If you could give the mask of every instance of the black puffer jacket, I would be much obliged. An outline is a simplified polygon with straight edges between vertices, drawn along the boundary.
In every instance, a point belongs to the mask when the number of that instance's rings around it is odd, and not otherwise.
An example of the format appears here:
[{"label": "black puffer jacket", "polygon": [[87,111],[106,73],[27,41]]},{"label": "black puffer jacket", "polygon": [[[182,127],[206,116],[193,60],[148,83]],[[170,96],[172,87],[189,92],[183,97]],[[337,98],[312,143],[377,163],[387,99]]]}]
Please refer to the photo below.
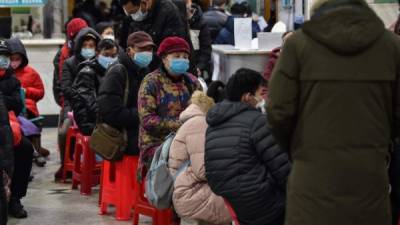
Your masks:
[{"label": "black puffer jacket", "polygon": [[191,32],[192,46],[193,44],[194,52],[195,66],[203,72],[206,71],[211,75],[211,62],[212,42],[208,26],[204,21],[203,17],[203,13],[200,6],[193,4],[192,6],[195,10],[193,16],[189,20],[189,24]]},{"label": "black puffer jacket", "polygon": [[218,104],[210,110],[207,116],[207,122],[209,125],[206,136],[205,157],[205,162],[206,176],[209,184],[214,193],[223,197],[229,201],[237,214],[241,225],[274,225],[275,222],[283,218],[285,203],[285,194],[287,178],[290,170],[290,166],[287,154],[279,148],[267,127],[267,121],[266,116],[262,114],[254,108],[239,102],[231,102],[225,101]]},{"label": "black puffer jacket", "polygon": [[[103,83],[100,87],[99,94],[97,99],[98,103],[100,120],[101,121],[121,130],[123,129],[127,129],[128,139],[128,149],[124,152],[129,155],[139,155],[138,142],[139,120],[137,106],[138,94],[141,82],[144,77],[148,73],[148,69],[139,69],[125,53],[119,53],[119,63],[110,67],[106,73]],[[129,80],[129,90],[127,106],[125,107],[123,103],[123,99],[126,81],[126,71],[128,72]]]},{"label": "black puffer jacket", "polygon": [[138,22],[134,21],[129,17],[125,19],[129,21],[129,33],[121,33],[121,45],[126,48],[126,42],[128,35],[134,32],[139,31],[144,31],[150,35],[157,46],[167,37],[174,36],[178,36],[190,41],[189,35],[186,28],[186,22],[182,18],[180,12],[175,4],[170,0],[154,0],[154,6],[149,13],[145,20]]},{"label": "black puffer jacket", "polygon": [[79,128],[83,135],[91,135],[95,126],[98,110],[96,99],[98,94],[99,87],[104,77],[106,70],[98,63],[97,59],[93,59],[88,61],[85,61],[79,65],[80,71],[77,76],[72,86],[72,91],[73,95],[71,103],[71,106],[74,113],[74,118]]},{"label": "black puffer jacket", "polygon": [[[12,175],[13,167],[14,163],[13,154],[13,140],[12,131],[9,122],[8,111],[6,106],[5,103],[3,94],[0,91],[0,170],[2,170],[6,171],[7,175],[11,177]],[[0,177],[1,180],[3,178],[1,177]]]},{"label": "black puffer jacket", "polygon": [[70,107],[71,105],[70,101],[71,101],[73,97],[72,87],[73,81],[74,83],[75,78],[79,71],[79,64],[86,60],[80,55],[81,51],[84,40],[84,37],[90,34],[94,35],[97,39],[97,42],[99,42],[101,38],[94,29],[87,27],[89,28],[83,28],[77,35],[74,42],[75,43],[74,48],[74,55],[66,60],[64,64],[62,69],[61,84],[61,90],[64,97],[64,107]]},{"label": "black puffer jacket", "polygon": [[0,77],[0,92],[2,92],[4,101],[8,111],[14,111],[15,115],[17,115],[18,116],[21,112],[23,108],[23,104],[20,93],[21,89],[21,85],[19,80],[16,77],[12,69],[8,68],[4,76]]},{"label": "black puffer jacket", "polygon": [[222,10],[218,8],[214,7],[213,7],[208,10],[208,11],[204,13],[203,17],[206,24],[208,25],[210,32],[212,40],[213,41],[215,40],[219,33],[226,23],[228,18],[228,14],[227,14]]}]

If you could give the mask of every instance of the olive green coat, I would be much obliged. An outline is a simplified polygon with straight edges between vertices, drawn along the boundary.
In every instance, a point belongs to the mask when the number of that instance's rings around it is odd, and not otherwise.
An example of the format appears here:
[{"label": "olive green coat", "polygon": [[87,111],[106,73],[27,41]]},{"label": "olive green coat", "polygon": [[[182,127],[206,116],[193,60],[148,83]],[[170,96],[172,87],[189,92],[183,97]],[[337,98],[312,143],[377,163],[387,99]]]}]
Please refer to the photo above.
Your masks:
[{"label": "olive green coat", "polygon": [[391,139],[399,129],[395,124],[395,119],[400,118],[396,80],[400,73],[400,42],[398,37],[385,30],[382,22],[368,6],[360,0],[336,0],[327,2],[305,26],[287,40],[270,82],[270,100],[268,108],[269,122],[275,136],[283,147],[288,147],[293,164],[292,171],[289,177],[286,218],[285,225],[389,225],[391,220],[389,196],[388,165]]}]

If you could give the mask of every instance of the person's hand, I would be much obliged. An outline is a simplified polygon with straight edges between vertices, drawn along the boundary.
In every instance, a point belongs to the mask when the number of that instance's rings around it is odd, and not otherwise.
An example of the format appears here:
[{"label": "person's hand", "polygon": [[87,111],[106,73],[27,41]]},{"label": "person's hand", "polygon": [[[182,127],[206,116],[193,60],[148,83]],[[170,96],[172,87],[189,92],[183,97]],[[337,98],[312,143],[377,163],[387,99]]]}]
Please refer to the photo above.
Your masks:
[{"label": "person's hand", "polygon": [[196,69],[197,75],[198,77],[202,77],[202,71],[198,68]]}]

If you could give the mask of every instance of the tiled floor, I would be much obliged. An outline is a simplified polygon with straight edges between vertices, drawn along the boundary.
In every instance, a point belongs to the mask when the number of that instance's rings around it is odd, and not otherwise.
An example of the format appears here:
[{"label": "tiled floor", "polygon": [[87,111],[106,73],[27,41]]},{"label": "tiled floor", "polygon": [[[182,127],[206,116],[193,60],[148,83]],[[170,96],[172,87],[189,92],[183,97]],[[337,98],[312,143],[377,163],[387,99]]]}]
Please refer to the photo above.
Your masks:
[{"label": "tiled floor", "polygon": [[[52,151],[45,168],[39,168],[34,165],[33,170],[35,176],[34,181],[30,183],[27,197],[22,200],[23,204],[28,212],[29,216],[27,219],[18,220],[10,218],[9,225],[130,225],[133,221],[122,222],[116,221],[112,215],[100,216],[98,213],[99,209],[97,205],[98,201],[98,188],[95,189],[93,195],[88,197],[80,195],[78,190],[71,190],[71,184],[60,184],[54,182],[54,174],[59,166],[59,156],[56,149],[57,129],[45,129],[42,138],[43,145]],[[141,217],[141,225],[147,225],[151,224],[151,219],[145,217]]]}]

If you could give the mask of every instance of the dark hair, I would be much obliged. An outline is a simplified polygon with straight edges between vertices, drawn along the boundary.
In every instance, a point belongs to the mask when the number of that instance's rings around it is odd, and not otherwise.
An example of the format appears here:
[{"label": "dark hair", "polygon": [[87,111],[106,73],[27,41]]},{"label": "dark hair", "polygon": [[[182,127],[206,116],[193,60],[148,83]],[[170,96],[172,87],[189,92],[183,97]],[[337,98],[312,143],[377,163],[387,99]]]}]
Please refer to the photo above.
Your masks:
[{"label": "dark hair", "polygon": [[248,13],[248,11],[247,4],[241,3],[235,3],[231,6],[230,10],[232,15],[238,15],[242,16],[247,13]]},{"label": "dark hair", "polygon": [[114,30],[113,25],[113,23],[111,22],[99,22],[101,23],[97,23],[96,26],[96,32],[101,35],[104,31],[105,30],[108,28],[113,28]]},{"label": "dark hair", "polygon": [[264,79],[259,72],[250,69],[242,68],[238,70],[237,70],[235,74],[230,78],[226,87],[226,97],[228,100],[236,102],[241,101],[242,96],[247,93],[250,93],[254,95],[258,88],[264,84],[265,84],[265,80]]},{"label": "dark hair", "polygon": [[121,6],[123,6],[129,3],[130,2],[134,5],[140,5],[141,1],[142,0],[119,0]]},{"label": "dark hair", "polygon": [[105,50],[109,50],[115,48],[115,46],[118,50],[118,46],[115,41],[114,41],[110,39],[104,39],[102,40],[101,40],[97,46],[97,51]]},{"label": "dark hair", "polygon": [[221,81],[214,81],[210,83],[208,88],[207,91],[207,95],[212,98],[213,98],[214,102],[217,103],[223,101],[225,97],[225,84]]},{"label": "dark hair", "polygon": [[227,1],[225,0],[213,0],[212,4],[214,5],[212,6],[219,6],[219,7],[225,4],[227,4]]}]

